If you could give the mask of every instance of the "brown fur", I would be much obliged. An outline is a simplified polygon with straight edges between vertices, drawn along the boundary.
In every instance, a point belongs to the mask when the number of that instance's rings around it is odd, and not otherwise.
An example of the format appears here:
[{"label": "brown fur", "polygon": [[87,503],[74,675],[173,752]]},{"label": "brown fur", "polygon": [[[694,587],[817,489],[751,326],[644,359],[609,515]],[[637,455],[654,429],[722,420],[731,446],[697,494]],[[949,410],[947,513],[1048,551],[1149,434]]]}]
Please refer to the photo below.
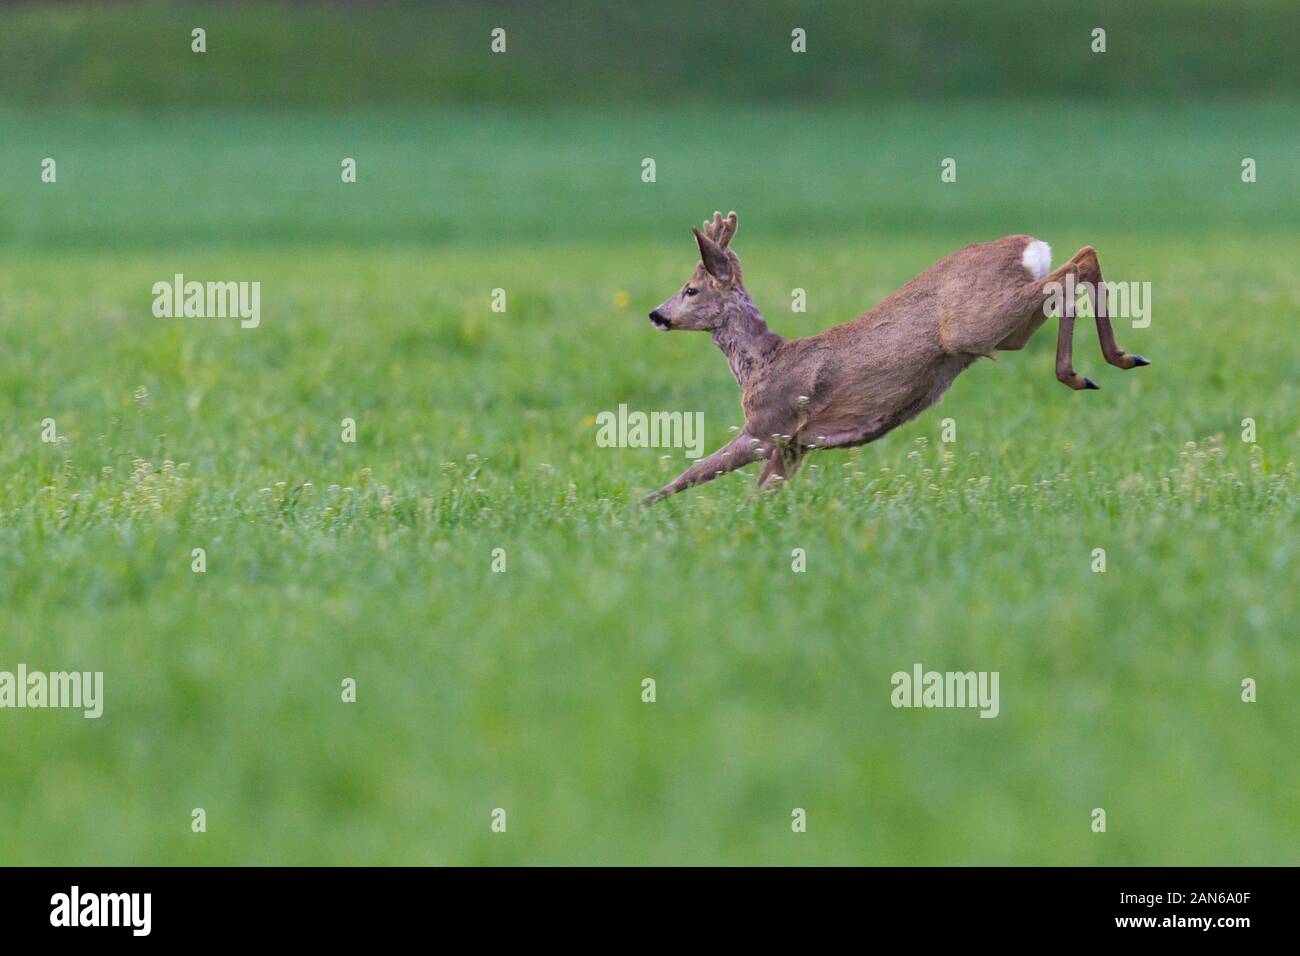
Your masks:
[{"label": "brown fur", "polygon": [[[745,426],[732,441],[647,498],[654,501],[753,462],[764,460],[759,486],[770,489],[791,476],[808,450],[856,446],[875,440],[935,404],[959,373],[981,356],[991,357],[996,350],[1020,350],[1046,319],[1047,285],[1071,273],[1101,290],[1092,303],[1105,359],[1120,369],[1150,363],[1118,348],[1110,325],[1096,252],[1087,246],[1056,271],[1036,281],[1022,263],[1023,253],[1033,237],[1018,235],[967,246],[931,266],[859,318],[807,338],[786,339],[769,330],[743,285],[739,260],[729,246],[737,227],[734,211],[724,219],[719,212],[695,234],[702,261],[685,287],[649,315],[659,328],[710,331],[741,388]],[[1075,390],[1098,387],[1072,368],[1073,303],[1066,301],[1060,321],[1056,367],[1058,379]]]}]

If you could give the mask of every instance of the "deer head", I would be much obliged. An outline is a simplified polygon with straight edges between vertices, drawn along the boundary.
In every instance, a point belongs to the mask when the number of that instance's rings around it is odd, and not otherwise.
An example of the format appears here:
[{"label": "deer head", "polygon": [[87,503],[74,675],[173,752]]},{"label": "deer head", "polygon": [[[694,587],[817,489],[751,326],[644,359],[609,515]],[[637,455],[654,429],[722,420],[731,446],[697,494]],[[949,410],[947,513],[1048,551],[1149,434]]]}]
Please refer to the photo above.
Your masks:
[{"label": "deer head", "polygon": [[742,282],[740,262],[728,246],[737,229],[737,217],[733,210],[724,219],[720,212],[715,212],[713,219],[704,221],[702,229],[692,229],[700,252],[701,262],[683,287],[649,314],[650,321],[661,330],[691,330],[714,331],[723,325],[734,306],[742,298],[747,299]]}]

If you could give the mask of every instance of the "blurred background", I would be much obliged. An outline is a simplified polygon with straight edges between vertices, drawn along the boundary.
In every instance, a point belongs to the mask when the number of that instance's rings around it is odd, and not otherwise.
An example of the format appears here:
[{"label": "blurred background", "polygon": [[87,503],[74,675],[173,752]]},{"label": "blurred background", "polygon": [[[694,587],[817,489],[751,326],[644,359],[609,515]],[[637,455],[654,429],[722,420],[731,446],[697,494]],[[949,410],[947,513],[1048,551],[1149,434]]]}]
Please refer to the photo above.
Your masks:
[{"label": "blurred background", "polygon": [[[1288,130],[1300,84],[1290,45],[1300,26],[1300,11],[1292,2],[1029,2],[735,2],[703,9],[693,3],[576,3],[296,4],[57,3],[5,5],[0,34],[0,158],[8,169],[33,161],[32,151],[60,155],[66,181],[88,187],[43,196],[34,177],[7,176],[0,185],[0,243],[98,246],[265,241],[420,242],[657,237],[726,204],[742,208],[747,236],[993,227],[1026,231],[1067,224],[1188,230],[1214,223],[1257,229],[1294,223],[1292,188],[1220,191],[1212,174],[1248,148],[1278,186],[1295,186]],[[339,156],[360,159],[359,187],[341,196],[335,188]],[[952,155],[969,189],[936,189],[938,163]],[[658,162],[658,188],[634,189],[645,156]],[[208,53],[191,53],[189,36],[196,25],[207,30]],[[490,31],[506,29],[507,53],[489,53]],[[791,54],[791,30],[806,30],[807,54]],[[1091,52],[1096,27],[1106,29],[1106,53]],[[1069,183],[1059,179],[1065,156],[1079,163]],[[1152,172],[1168,182],[1153,194]]]}]

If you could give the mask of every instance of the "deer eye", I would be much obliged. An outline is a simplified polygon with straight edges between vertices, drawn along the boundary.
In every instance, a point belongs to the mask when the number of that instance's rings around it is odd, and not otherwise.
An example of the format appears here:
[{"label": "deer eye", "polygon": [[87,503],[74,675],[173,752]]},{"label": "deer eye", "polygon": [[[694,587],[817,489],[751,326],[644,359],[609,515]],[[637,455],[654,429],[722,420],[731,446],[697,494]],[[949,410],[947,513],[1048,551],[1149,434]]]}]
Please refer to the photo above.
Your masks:
[{"label": "deer eye", "polygon": [[687,287],[684,291],[684,295],[688,297],[694,296],[698,294],[699,290],[696,288],[691,287]]}]

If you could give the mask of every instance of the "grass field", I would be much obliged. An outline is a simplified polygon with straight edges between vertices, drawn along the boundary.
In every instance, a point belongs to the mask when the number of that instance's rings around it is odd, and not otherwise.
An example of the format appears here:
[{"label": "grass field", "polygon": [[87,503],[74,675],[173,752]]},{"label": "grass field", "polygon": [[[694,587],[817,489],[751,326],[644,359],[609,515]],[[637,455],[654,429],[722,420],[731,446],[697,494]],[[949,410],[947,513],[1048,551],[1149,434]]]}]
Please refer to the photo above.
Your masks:
[{"label": "grass field", "polygon": [[[105,716],[32,710],[0,712],[0,863],[789,863],[1292,864],[1300,836],[1297,687],[1297,279],[1293,254],[1300,203],[1294,100],[1282,98],[1112,105],[1013,101],[739,109],[576,109],[207,110],[194,113],[0,107],[0,420],[0,668],[103,670]],[[1072,394],[1053,377],[1054,330],[961,376],[940,406],[870,447],[818,455],[780,495],[758,496],[751,468],[645,510],[635,501],[686,466],[680,450],[596,448],[594,415],[618,407],[704,411],[709,450],[741,423],[736,386],[707,337],[656,334],[644,315],[686,278],[696,259],[687,227],[717,208],[738,210],[746,283],[774,329],[799,336],[851,318],[958,245],[1028,231],[1052,243],[1057,261],[1093,243],[1108,278],[1152,282],[1151,327],[1117,324],[1121,344],[1155,363],[1129,374],[1104,365],[1088,321],[1075,333],[1076,366],[1103,390]],[[890,675],[919,661],[929,669],[1000,671],[1001,716],[891,708]],[[262,322],[153,318],[151,285],[174,275],[262,282]],[[340,157],[358,157],[359,182],[339,182]],[[58,157],[58,183],[39,183],[41,157]],[[957,157],[958,182],[940,184],[939,160]],[[1259,182],[1241,183],[1241,157],[1258,159]],[[808,313],[790,312],[792,288],[808,290]],[[494,807],[508,809],[508,833],[488,829]],[[658,182],[639,181],[644,156],[657,158]],[[1242,678],[1258,680],[1258,703],[1240,701]],[[793,807],[808,810],[808,832],[791,833]],[[1090,832],[1092,808],[1108,811],[1107,833]],[[357,679],[357,703],[339,701],[343,678]],[[193,807],[207,810],[207,833],[190,832]],[[657,702],[641,703],[642,678],[657,679]],[[791,572],[791,549],[807,550],[807,572]],[[939,441],[943,418],[957,422],[956,444]],[[206,549],[207,573],[190,571],[194,547]],[[1091,572],[1093,548],[1106,549],[1107,573]],[[508,291],[506,314],[489,309],[496,287]],[[357,442],[339,441],[346,417],[357,420]],[[494,548],[506,549],[508,571],[491,573]],[[1242,442],[1242,419],[1256,420],[1258,442]],[[48,417],[61,438],[40,441]]]}]

